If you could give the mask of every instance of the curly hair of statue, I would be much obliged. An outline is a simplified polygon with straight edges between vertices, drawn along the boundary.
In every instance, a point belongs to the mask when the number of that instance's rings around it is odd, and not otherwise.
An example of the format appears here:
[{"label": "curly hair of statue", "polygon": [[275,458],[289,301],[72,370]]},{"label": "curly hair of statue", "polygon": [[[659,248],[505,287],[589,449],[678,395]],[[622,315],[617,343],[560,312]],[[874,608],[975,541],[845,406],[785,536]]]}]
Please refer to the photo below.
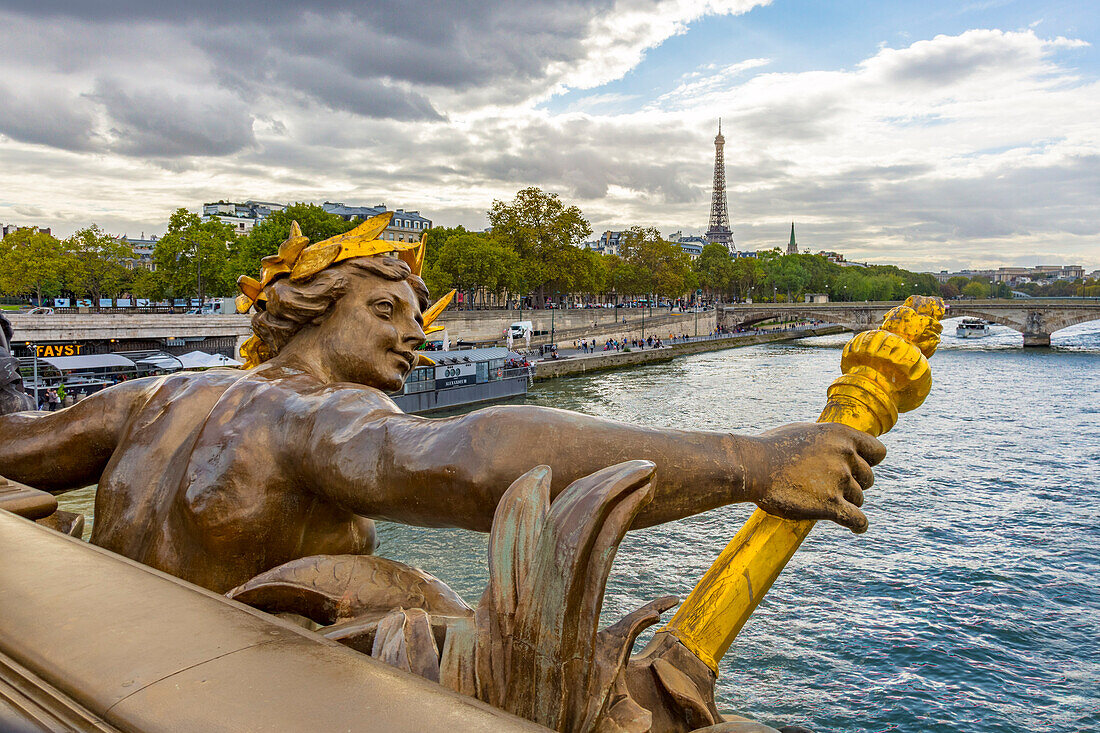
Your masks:
[{"label": "curly hair of statue", "polygon": [[296,283],[286,278],[275,280],[264,289],[266,305],[256,308],[251,324],[255,335],[242,346],[242,354],[259,364],[275,356],[299,331],[307,326],[320,324],[331,312],[335,304],[347,291],[354,270],[359,270],[389,281],[408,281],[417,296],[421,310],[427,309],[430,293],[421,278],[413,274],[406,262],[394,257],[374,256],[351,259],[324,270],[305,283]]}]

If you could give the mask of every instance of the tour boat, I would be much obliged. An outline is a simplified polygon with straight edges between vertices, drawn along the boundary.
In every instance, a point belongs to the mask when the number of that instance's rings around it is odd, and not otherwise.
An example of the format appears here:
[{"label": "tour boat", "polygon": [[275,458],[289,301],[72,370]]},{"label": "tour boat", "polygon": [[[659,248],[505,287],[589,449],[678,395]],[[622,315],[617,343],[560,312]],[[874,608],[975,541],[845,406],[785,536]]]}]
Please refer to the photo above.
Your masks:
[{"label": "tour boat", "polygon": [[517,398],[525,395],[534,370],[521,355],[502,347],[492,347],[449,351],[423,351],[436,365],[416,368],[408,377],[401,392],[391,396],[399,407],[407,413],[423,413],[455,408],[477,403]]},{"label": "tour boat", "polygon": [[959,338],[981,338],[989,335],[990,331],[987,322],[981,319],[968,317],[961,320],[956,329],[956,336]]}]

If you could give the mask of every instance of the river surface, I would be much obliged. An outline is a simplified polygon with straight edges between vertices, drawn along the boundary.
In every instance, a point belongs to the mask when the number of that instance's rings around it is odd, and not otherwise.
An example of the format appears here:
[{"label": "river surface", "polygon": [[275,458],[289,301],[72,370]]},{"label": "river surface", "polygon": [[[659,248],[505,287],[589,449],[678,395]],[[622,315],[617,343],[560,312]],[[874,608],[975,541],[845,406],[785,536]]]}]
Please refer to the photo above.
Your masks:
[{"label": "river surface", "polygon": [[[904,415],[883,441],[890,450],[864,508],[872,524],[863,536],[823,522],[811,533],[720,664],[719,706],[774,725],[799,724],[818,732],[1100,732],[1100,323],[1083,324],[1054,334],[1052,349],[1021,349],[1021,335],[996,325],[987,339],[959,341],[949,320],[943,345],[932,360],[934,390],[920,409]],[[556,380],[534,385],[526,401],[647,425],[754,433],[789,422],[814,420],[823,405],[826,388],[837,375],[844,335],[748,347],[683,357],[669,363]],[[609,624],[651,599],[672,593],[683,598],[748,516],[752,507],[741,505],[627,535],[616,558],[602,617]],[[475,604],[486,583],[485,534],[381,524],[379,553],[432,571]],[[74,502],[90,513],[85,491]]]}]

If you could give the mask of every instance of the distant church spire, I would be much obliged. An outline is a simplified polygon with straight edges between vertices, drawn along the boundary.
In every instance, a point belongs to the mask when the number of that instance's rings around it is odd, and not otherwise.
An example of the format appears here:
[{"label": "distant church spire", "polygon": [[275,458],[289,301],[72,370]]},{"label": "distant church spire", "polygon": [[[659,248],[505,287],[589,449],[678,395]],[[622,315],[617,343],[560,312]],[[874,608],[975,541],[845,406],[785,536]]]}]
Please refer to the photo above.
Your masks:
[{"label": "distant church spire", "polygon": [[795,237],[795,229],[794,224],[792,221],[790,238],[787,249],[787,254],[798,254],[798,248]]},{"label": "distant church spire", "polygon": [[719,117],[718,126],[718,133],[714,141],[716,150],[715,159],[712,200],[709,223],[709,227],[706,233],[706,239],[708,243],[720,243],[732,251],[734,247],[733,237],[729,224],[725,186],[724,145],[724,138],[721,132],[721,121]]}]

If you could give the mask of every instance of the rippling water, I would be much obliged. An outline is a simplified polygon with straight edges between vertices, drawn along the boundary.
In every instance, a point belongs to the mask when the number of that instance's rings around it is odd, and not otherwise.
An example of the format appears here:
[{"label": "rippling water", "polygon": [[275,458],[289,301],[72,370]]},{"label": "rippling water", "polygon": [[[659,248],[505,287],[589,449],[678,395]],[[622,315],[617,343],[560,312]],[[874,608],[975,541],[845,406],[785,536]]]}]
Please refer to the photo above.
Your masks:
[{"label": "rippling water", "polygon": [[[1053,349],[1021,349],[1021,335],[996,325],[990,338],[959,342],[949,321],[944,343],[933,359],[934,389],[927,402],[882,439],[890,451],[864,506],[872,527],[861,537],[824,522],[812,532],[722,661],[718,705],[772,724],[802,724],[816,731],[896,731],[1067,732],[1100,730],[1100,429],[1100,323],[1083,324],[1055,334]],[[527,401],[653,426],[758,432],[786,422],[816,419],[828,385],[838,373],[842,336],[692,355],[667,364],[557,380],[534,386]],[[646,601],[669,593],[684,596],[749,514],[750,506],[736,506],[628,535],[616,557],[603,616],[608,624]],[[486,583],[484,534],[382,525],[380,553],[432,571],[474,602]]]},{"label": "rippling water", "polygon": [[[890,451],[865,506],[872,528],[859,537],[835,525],[819,524],[795,556],[723,660],[719,688],[720,707],[735,709],[764,722],[804,725],[817,731],[1100,731],[1100,592],[1100,322],[1055,333],[1053,349],[1023,350],[1020,335],[997,325],[986,339],[959,341],[949,321],[944,343],[933,359],[934,389],[927,401],[883,438]],[[756,432],[787,422],[817,418],[827,386],[839,372],[839,351],[846,337],[825,337],[685,357],[668,364],[558,380],[533,387],[527,401],[650,425]],[[661,594],[685,595],[750,513],[741,505],[628,535],[616,559],[604,608],[606,624]],[[473,601],[485,585],[485,537],[476,533],[383,526],[381,553],[419,565],[443,577]]]}]

